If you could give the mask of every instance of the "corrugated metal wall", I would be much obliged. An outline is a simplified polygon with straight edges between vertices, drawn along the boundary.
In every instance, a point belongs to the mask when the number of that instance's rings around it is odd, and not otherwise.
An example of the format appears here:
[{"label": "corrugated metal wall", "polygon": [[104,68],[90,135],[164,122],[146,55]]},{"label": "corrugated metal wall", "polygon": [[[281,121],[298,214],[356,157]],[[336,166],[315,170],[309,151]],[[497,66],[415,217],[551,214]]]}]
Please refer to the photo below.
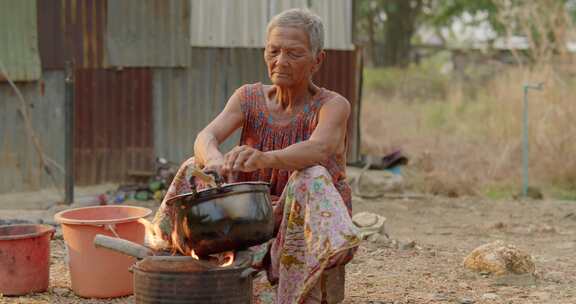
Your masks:
[{"label": "corrugated metal wall", "polygon": [[349,100],[352,107],[352,111],[348,123],[348,162],[355,162],[359,160],[360,152],[359,122],[361,101],[360,90],[360,79],[362,71],[361,64],[361,58],[362,52],[358,50],[352,51],[328,50],[326,59],[321,68],[315,76],[314,81],[319,85],[337,92]]},{"label": "corrugated metal wall", "polygon": [[235,47],[258,48],[264,47],[266,27],[269,20],[275,15],[288,8],[303,7],[308,7],[322,17],[325,24],[325,49],[353,50],[354,46],[352,42],[352,0],[259,0],[241,1],[219,0],[192,0],[191,11],[191,45],[195,47]]},{"label": "corrugated metal wall", "polygon": [[[156,154],[174,161],[180,161],[192,155],[194,141],[197,133],[209,123],[224,107],[228,98],[241,84],[267,80],[267,75],[261,49],[255,49],[191,48],[191,67],[185,70],[177,69],[154,69],[154,137]],[[223,149],[228,149],[237,143],[239,139],[237,133],[223,145]]]},{"label": "corrugated metal wall", "polygon": [[150,69],[138,68],[130,68],[121,70],[87,69],[78,70],[75,74],[75,143],[74,152],[76,172],[75,176],[77,184],[93,184],[112,181],[125,181],[131,172],[151,169],[153,165],[152,118],[152,73]]},{"label": "corrugated metal wall", "polygon": [[[20,103],[11,87],[6,83],[0,83],[0,193],[43,188],[51,185],[46,175],[42,172],[36,152],[27,135],[23,119],[18,111]],[[32,123],[46,155],[60,165],[64,165],[64,73],[59,71],[45,71],[40,82],[19,83],[17,84],[29,105]],[[51,168],[56,176],[62,177],[62,173],[55,168]]]},{"label": "corrugated metal wall", "polygon": [[[254,0],[249,7],[245,2],[217,0],[193,0],[147,1],[89,0],[37,0],[36,15],[25,17],[38,24],[37,40],[40,60],[45,74],[40,82],[19,84],[32,106],[34,124],[48,156],[60,164],[64,164],[64,120],[63,116],[64,88],[63,70],[65,60],[72,58],[76,64],[75,149],[76,179],[79,185],[113,181],[124,181],[131,172],[151,169],[154,153],[178,162],[192,154],[192,145],[197,133],[222,110],[229,96],[242,84],[260,81],[268,83],[262,52],[266,23],[276,10],[297,6],[316,6],[326,11],[327,20],[339,20],[348,0],[338,0],[334,10],[322,0]],[[47,176],[40,171],[35,153],[27,140],[16,110],[16,99],[4,82],[0,84],[0,169],[0,192],[36,189],[50,185]],[[354,51],[329,51],[327,62],[316,77],[319,84],[342,94],[352,102],[354,111],[358,112],[358,57]],[[190,37],[210,45],[228,40],[224,48],[188,46]],[[350,47],[346,37],[328,48]],[[332,29],[337,32],[350,25],[348,21],[336,24]],[[228,149],[237,143],[237,134],[223,146]],[[351,136],[351,157],[357,150],[356,140]],[[232,48],[230,46],[258,45],[251,48]],[[15,3],[0,0],[0,6]],[[189,25],[187,17],[196,15]],[[27,12],[11,14],[20,17]],[[109,70],[110,63],[118,68]],[[204,37],[194,31],[207,33]]]},{"label": "corrugated metal wall", "polygon": [[37,2],[37,8],[38,40],[42,69],[61,69],[64,67],[65,49],[64,45],[65,19],[62,10],[61,0],[41,0]]},{"label": "corrugated metal wall", "polygon": [[270,9],[269,20],[273,16],[285,10],[293,8],[308,8],[312,5],[309,5],[311,1],[309,0],[269,0],[269,7],[270,5],[269,11]]},{"label": "corrugated metal wall", "polygon": [[191,5],[191,45],[195,47],[262,47],[264,42],[264,35],[268,17],[268,0],[233,1],[225,0],[192,0]]},{"label": "corrugated metal wall", "polygon": [[352,42],[352,24],[353,20],[352,16],[353,10],[353,4],[351,0],[313,0],[310,9],[318,14],[322,18],[325,29],[325,40],[327,49],[340,50],[353,50],[354,46]]},{"label": "corrugated metal wall", "polygon": [[65,33],[66,41],[70,41],[69,46],[65,45],[64,55],[67,50],[72,52],[69,56],[73,56],[76,67],[85,68],[99,68],[105,66],[104,40],[106,13],[107,1],[103,0],[62,0],[63,15],[65,16]]},{"label": "corrugated metal wall", "polygon": [[[107,16],[106,47],[108,64],[112,66],[143,67],[179,67],[188,66],[190,57],[189,52],[190,47],[189,40],[190,9],[189,0],[124,0],[120,1],[109,1],[108,5]],[[209,18],[214,18],[210,14],[202,13]]]},{"label": "corrugated metal wall", "polygon": [[38,0],[38,36],[42,67],[46,69],[63,69],[65,60],[73,59],[76,68],[100,68],[105,66],[104,40],[107,0]]},{"label": "corrugated metal wall", "polygon": [[[22,0],[18,1],[0,0],[0,81],[7,77],[14,81],[30,81],[39,79],[41,74],[41,69],[38,48],[37,33],[36,10],[36,0]],[[3,75],[2,70],[8,75]]]}]

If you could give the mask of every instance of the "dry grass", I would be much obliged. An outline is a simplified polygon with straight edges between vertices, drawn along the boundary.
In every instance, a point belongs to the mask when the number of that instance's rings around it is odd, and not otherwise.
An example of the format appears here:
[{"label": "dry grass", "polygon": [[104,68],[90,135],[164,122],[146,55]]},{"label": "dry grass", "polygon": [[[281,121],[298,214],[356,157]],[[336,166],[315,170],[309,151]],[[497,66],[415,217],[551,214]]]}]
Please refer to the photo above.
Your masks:
[{"label": "dry grass", "polygon": [[[553,68],[549,65],[542,68],[509,68],[501,71],[484,85],[476,87],[474,95],[464,93],[463,86],[447,79],[446,84],[447,100],[436,100],[408,102],[399,97],[391,98],[367,87],[364,100],[362,128],[364,153],[383,154],[395,148],[402,148],[412,158],[413,186],[434,193],[452,195],[472,194],[505,195],[519,191],[521,180],[521,151],[523,84],[528,83],[545,82],[545,89],[541,92],[530,91],[529,119],[530,149],[530,171],[531,183],[549,194],[572,193],[576,190],[576,124],[576,74],[567,67]],[[408,84],[417,87],[418,83]]]},{"label": "dry grass", "polygon": [[473,194],[486,194],[493,197],[512,195],[519,192],[521,181],[523,87],[527,83],[545,82],[545,89],[541,92],[530,91],[529,118],[531,184],[547,194],[561,198],[576,199],[576,125],[576,70],[573,57],[566,48],[566,43],[576,31],[563,1],[551,0],[516,2],[498,0],[498,17],[504,27],[507,36],[522,35],[528,39],[527,61],[516,51],[512,51],[518,65],[511,67],[488,61],[470,66],[460,77],[468,80],[456,80],[439,72],[447,58],[436,62],[432,61],[406,70],[366,71],[366,96],[363,108],[363,147],[366,153],[383,154],[394,148],[401,148],[412,156],[411,177],[412,185],[428,192],[450,195]]}]

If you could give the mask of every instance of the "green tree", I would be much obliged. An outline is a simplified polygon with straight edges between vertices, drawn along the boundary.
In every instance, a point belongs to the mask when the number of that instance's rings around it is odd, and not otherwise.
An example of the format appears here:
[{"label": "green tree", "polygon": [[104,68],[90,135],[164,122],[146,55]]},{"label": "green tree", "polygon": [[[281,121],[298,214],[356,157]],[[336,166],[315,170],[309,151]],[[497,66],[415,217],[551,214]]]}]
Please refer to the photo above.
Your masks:
[{"label": "green tree", "polygon": [[358,0],[356,3],[357,17],[356,30],[360,40],[365,43],[366,50],[368,58],[368,62],[373,63],[377,62],[376,55],[376,44],[383,39],[382,30],[384,22],[384,17],[381,5],[382,1],[380,0]]},{"label": "green tree", "polygon": [[425,0],[387,0],[382,3],[383,10],[386,15],[386,21],[384,33],[384,37],[383,60],[384,66],[394,66],[405,67],[409,65],[410,61],[410,56],[412,48],[412,38],[417,29],[419,16],[420,18]]},{"label": "green tree", "polygon": [[495,31],[502,34],[504,30],[503,24],[498,16],[498,9],[497,0],[436,0],[433,5],[431,11],[427,19],[431,25],[438,27],[448,26],[461,17],[466,14],[473,16],[484,16],[484,18],[473,20],[476,22],[488,21]]},{"label": "green tree", "polygon": [[[544,44],[558,47],[559,35],[559,28],[566,27],[566,23],[559,12],[563,10],[574,20],[576,20],[576,0],[399,0],[357,0],[357,20],[359,37],[366,42],[369,59],[372,63],[382,61],[385,66],[392,66],[405,67],[410,63],[412,48],[413,37],[419,27],[423,25],[437,29],[448,27],[458,19],[462,23],[464,15],[472,16],[472,23],[488,22],[499,37],[504,37],[514,35],[526,36],[531,42],[532,53],[539,53],[543,50],[533,50]],[[377,54],[377,45],[383,45],[382,54]],[[376,60],[377,56],[384,60]]]},{"label": "green tree", "polygon": [[[374,63],[382,60],[376,60],[376,56],[381,56],[385,66],[407,66],[410,60],[411,42],[413,36],[418,27],[418,21],[425,3],[427,3],[431,0],[357,0],[358,22],[358,29],[361,39],[365,41],[370,61]],[[383,44],[383,54],[376,54],[377,45]]]}]

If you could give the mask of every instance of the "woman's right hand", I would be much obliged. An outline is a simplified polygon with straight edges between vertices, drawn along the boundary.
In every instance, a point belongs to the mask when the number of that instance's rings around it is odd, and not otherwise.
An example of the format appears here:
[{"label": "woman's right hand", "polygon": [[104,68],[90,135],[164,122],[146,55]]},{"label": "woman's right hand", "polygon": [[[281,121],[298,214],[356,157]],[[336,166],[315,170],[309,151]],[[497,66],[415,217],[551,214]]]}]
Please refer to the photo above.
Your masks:
[{"label": "woman's right hand", "polygon": [[218,173],[223,180],[223,182],[230,183],[236,182],[238,178],[237,173],[231,170],[227,169],[225,165],[225,161],[224,157],[207,161],[203,170],[205,172],[214,172]]},{"label": "woman's right hand", "polygon": [[206,162],[204,166],[203,171],[208,172],[210,171],[218,173],[221,176],[225,176],[227,173],[223,171],[224,165],[224,157],[216,157],[208,160]]}]

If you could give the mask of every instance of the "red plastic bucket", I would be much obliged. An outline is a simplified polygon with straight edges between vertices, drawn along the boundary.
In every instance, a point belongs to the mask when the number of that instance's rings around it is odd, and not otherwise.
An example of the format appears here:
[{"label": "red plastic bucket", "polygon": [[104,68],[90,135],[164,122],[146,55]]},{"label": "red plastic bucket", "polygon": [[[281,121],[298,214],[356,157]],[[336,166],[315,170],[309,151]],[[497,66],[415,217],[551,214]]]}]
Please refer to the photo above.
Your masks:
[{"label": "red plastic bucket", "polygon": [[24,295],[30,293],[47,291],[49,283],[50,240],[55,230],[53,227],[45,225],[9,225],[7,226],[0,226],[0,294],[9,295]]},{"label": "red plastic bucket", "polygon": [[146,208],[130,206],[95,206],[66,210],[55,214],[55,220],[62,225],[63,236],[67,246],[69,259],[69,267],[72,289],[78,296],[93,298],[109,298],[129,295],[133,293],[133,279],[129,269],[135,261],[135,259],[125,255],[105,249],[95,247],[93,243],[94,237],[99,234],[125,239],[140,244],[144,244],[145,228],[138,220],[149,215],[152,211]]}]

